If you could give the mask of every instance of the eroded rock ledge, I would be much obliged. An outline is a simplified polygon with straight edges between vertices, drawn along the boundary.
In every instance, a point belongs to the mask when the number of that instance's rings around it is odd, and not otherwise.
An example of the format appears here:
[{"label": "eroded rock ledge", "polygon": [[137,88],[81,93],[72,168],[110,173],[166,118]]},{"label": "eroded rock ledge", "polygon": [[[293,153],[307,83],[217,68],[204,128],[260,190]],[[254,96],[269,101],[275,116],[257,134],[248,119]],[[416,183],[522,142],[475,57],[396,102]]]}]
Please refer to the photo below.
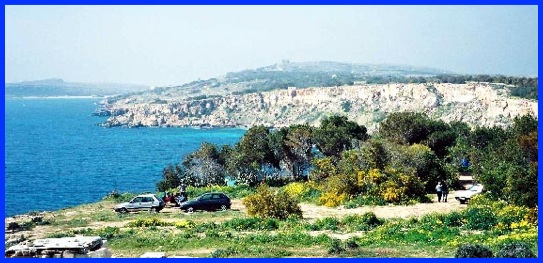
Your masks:
[{"label": "eroded rock ledge", "polygon": [[334,114],[341,114],[367,127],[371,131],[376,129],[378,123],[387,117],[387,113],[407,111],[423,112],[434,118],[438,118],[446,122],[455,121],[462,121],[474,126],[505,126],[510,124],[515,116],[530,114],[537,118],[538,101],[510,97],[507,89],[501,84],[478,83],[458,84],[399,84],[365,85],[299,89],[293,88],[241,95],[229,95],[197,100],[187,100],[183,98],[166,98],[145,102],[138,98],[129,97],[104,106],[102,114],[112,116],[102,125],[106,127],[122,126],[127,127],[247,127],[258,125],[277,127],[306,123],[317,126],[322,118]]}]

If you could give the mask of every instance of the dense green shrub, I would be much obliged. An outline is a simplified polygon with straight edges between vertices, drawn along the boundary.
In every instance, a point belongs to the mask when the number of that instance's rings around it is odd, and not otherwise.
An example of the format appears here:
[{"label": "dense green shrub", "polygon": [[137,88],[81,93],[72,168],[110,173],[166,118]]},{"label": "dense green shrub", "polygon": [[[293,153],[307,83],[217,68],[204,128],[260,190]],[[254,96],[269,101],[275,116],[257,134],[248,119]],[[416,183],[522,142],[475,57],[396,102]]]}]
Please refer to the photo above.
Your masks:
[{"label": "dense green shrub", "polygon": [[361,215],[351,215],[344,217],[341,223],[347,227],[349,229],[355,231],[367,231],[373,229],[373,228],[382,224],[382,221],[378,219],[374,213],[372,212],[367,212]]},{"label": "dense green shrub", "polygon": [[220,236],[219,232],[217,230],[209,229],[211,230],[206,230],[205,233],[205,237],[208,238],[219,238]]},{"label": "dense green shrub", "polygon": [[437,213],[431,213],[425,215],[421,217],[419,222],[418,225],[423,228],[427,230],[432,230],[436,228],[441,228],[443,224],[445,218],[445,214]]},{"label": "dense green shrub", "polygon": [[96,232],[97,235],[104,239],[112,239],[116,237],[120,234],[120,229],[116,227],[111,227],[107,226],[102,228],[97,231]]},{"label": "dense green shrub", "polygon": [[466,227],[471,230],[488,230],[497,224],[497,220],[496,216],[493,211],[489,210],[488,208],[480,207],[470,207],[465,211],[466,221]]},{"label": "dense green shrub", "polygon": [[327,217],[325,218],[319,219],[314,222],[310,227],[310,229],[314,231],[323,230],[338,230],[341,224],[339,219],[332,217]]},{"label": "dense green shrub", "polygon": [[496,257],[501,258],[535,258],[536,256],[531,250],[528,244],[524,242],[517,241],[515,242],[510,242],[503,245],[498,252],[496,256]]},{"label": "dense green shrub", "polygon": [[349,238],[345,243],[346,247],[350,249],[355,249],[359,247],[358,243],[357,243],[355,238],[353,237]]},{"label": "dense green shrub", "polygon": [[113,191],[109,193],[105,196],[104,195],[103,200],[110,200],[116,202],[127,202],[131,200],[135,195],[136,194],[130,193],[122,193],[122,194],[116,190],[113,190]]},{"label": "dense green shrub", "polygon": [[475,244],[462,244],[457,250],[455,256],[455,258],[492,258],[493,256],[492,252],[489,247],[483,245]]},{"label": "dense green shrub", "polygon": [[493,209],[500,209],[506,206],[507,204],[506,202],[493,200],[486,195],[484,194],[480,194],[472,197],[469,202],[468,206],[470,207],[475,206],[485,207],[489,207]]},{"label": "dense green shrub", "polygon": [[17,231],[21,229],[21,225],[19,223],[15,222],[10,222],[7,227],[7,230],[10,231]]},{"label": "dense green shrub", "polygon": [[194,227],[194,230],[199,233],[202,233],[208,230],[214,230],[219,229],[220,225],[214,222],[205,222],[200,224],[199,224]]},{"label": "dense green shrub", "polygon": [[277,219],[271,218],[265,218],[252,217],[248,218],[236,218],[223,222],[221,226],[228,229],[233,229],[238,231],[257,230],[275,230],[279,228],[279,223]]},{"label": "dense green shrub", "polygon": [[342,244],[342,242],[338,239],[332,239],[328,246],[328,254],[339,254],[345,251],[345,249]]},{"label": "dense green shrub", "polygon": [[292,216],[302,217],[302,211],[296,199],[291,197],[290,195],[282,191],[274,191],[265,185],[258,186],[257,193],[246,197],[242,202],[246,206],[248,215],[253,216],[257,216],[265,218],[277,218],[282,220]]},{"label": "dense green shrub", "polygon": [[461,227],[464,223],[464,215],[462,212],[454,211],[449,213],[444,216],[443,221],[444,225],[450,227]]},{"label": "dense green shrub", "polygon": [[210,257],[215,258],[225,258],[234,255],[239,252],[237,250],[231,247],[229,247],[225,249],[218,249],[212,252],[210,256]]}]

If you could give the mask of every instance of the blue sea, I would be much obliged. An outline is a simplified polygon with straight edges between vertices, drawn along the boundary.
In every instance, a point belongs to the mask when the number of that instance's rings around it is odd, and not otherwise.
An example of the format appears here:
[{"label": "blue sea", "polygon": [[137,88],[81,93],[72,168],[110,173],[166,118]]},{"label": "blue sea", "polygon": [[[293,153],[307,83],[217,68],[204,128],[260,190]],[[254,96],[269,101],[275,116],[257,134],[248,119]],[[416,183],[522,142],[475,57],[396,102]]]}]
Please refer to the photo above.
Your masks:
[{"label": "blue sea", "polygon": [[106,128],[96,125],[106,120],[104,117],[90,116],[100,98],[93,99],[6,99],[5,104],[5,215],[10,216],[35,211],[49,211],[97,201],[113,190],[138,193],[148,191],[156,192],[156,183],[161,180],[163,168],[170,164],[180,163],[184,156],[199,147],[202,142],[211,142],[219,145],[236,143],[246,131],[239,129],[148,128]]}]

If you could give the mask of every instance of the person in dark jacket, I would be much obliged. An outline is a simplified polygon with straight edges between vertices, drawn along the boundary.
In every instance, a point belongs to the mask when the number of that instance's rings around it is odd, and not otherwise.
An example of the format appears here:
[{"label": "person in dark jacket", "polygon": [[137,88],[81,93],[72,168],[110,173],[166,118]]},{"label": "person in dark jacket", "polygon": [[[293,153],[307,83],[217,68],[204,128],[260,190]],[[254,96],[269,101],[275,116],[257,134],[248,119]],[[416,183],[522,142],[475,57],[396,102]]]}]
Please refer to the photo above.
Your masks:
[{"label": "person in dark jacket", "polygon": [[438,201],[439,202],[441,202],[443,191],[443,185],[441,181],[439,181],[435,188],[437,193]]},{"label": "person in dark jacket", "polygon": [[442,186],[442,198],[443,202],[447,202],[448,192],[448,187],[445,181],[444,183],[443,181]]}]

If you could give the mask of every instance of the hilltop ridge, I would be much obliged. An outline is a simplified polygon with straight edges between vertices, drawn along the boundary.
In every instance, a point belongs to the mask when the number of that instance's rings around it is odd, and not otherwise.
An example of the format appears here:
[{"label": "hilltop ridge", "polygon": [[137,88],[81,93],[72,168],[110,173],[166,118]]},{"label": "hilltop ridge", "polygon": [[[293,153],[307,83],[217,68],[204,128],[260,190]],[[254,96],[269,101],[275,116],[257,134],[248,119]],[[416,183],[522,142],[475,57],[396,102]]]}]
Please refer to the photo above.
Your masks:
[{"label": "hilltop ridge", "polygon": [[[408,111],[423,112],[434,118],[446,121],[463,121],[473,126],[509,125],[515,116],[527,114],[537,116],[537,100],[512,97],[512,92],[518,90],[515,84],[537,86],[537,79],[482,76],[475,77],[469,76],[446,75],[443,70],[403,66],[354,64],[330,62],[315,62],[293,63],[286,61],[282,63],[256,69],[230,73],[220,77],[196,81],[173,87],[161,87],[135,94],[110,97],[102,102],[102,106],[96,114],[111,117],[102,125],[108,127],[122,126],[129,127],[249,127],[255,125],[277,127],[306,123],[314,125],[328,115],[345,115],[372,130],[391,112]],[[483,81],[466,81],[470,79],[509,82],[505,83],[491,83]]]}]

